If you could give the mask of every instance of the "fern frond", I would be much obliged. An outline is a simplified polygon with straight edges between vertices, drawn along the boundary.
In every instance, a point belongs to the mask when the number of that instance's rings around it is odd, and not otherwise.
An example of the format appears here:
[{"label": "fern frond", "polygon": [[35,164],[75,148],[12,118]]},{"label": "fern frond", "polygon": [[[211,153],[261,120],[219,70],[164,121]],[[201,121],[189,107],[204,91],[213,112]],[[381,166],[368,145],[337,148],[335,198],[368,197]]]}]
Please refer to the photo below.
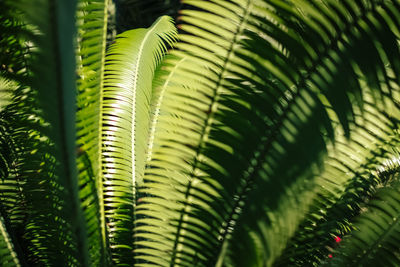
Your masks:
[{"label": "fern frond", "polygon": [[108,238],[106,229],[105,212],[103,197],[103,178],[101,170],[102,162],[102,158],[101,151],[102,147],[101,140],[101,114],[100,110],[102,98],[101,89],[103,87],[105,55],[106,51],[107,19],[108,0],[88,1],[82,0],[78,2],[77,19],[78,30],[77,65],[77,71],[79,75],[78,82],[77,107],[77,144],[79,148],[78,159],[79,169],[80,193],[85,192],[83,208],[85,213],[88,226],[89,243],[90,245],[92,264],[106,266],[110,261],[108,253]]},{"label": "fern frond", "polygon": [[[87,250],[87,240],[85,220],[81,208],[78,192],[78,183],[76,166],[75,129],[75,69],[74,44],[75,15],[76,5],[75,1],[49,1],[45,0],[31,1],[20,0],[11,2],[22,14],[29,33],[27,37],[33,47],[30,51],[29,66],[29,88],[24,92],[25,97],[29,91],[34,96],[33,100],[25,99],[23,105],[32,109],[31,113],[41,114],[36,117],[36,125],[28,132],[36,142],[30,146],[31,152],[23,158],[23,173],[31,176],[27,181],[25,185],[27,199],[30,211],[29,220],[26,225],[24,238],[31,238],[28,246],[31,260],[40,262],[44,264],[57,265],[60,261],[73,263],[79,262],[85,267],[89,262],[89,256]],[[28,174],[27,169],[38,171]],[[37,254],[38,249],[44,253]],[[64,250],[65,254],[59,252]]]},{"label": "fern frond", "polygon": [[[153,149],[152,158],[146,171],[143,193],[147,195],[138,206],[138,213],[149,217],[139,220],[138,236],[142,238],[139,258],[156,264],[209,266],[230,261],[235,265],[232,255],[245,255],[245,248],[237,242],[244,235],[258,238],[258,257],[270,265],[281,253],[314,198],[315,174],[321,165],[328,146],[334,141],[334,127],[341,127],[345,137],[349,137],[355,122],[355,107],[364,110],[363,102],[370,97],[365,95],[364,84],[371,89],[374,103],[382,108],[386,95],[393,94],[396,87],[398,60],[392,58],[389,50],[398,55],[396,19],[392,14],[399,7],[395,1],[360,2],[344,1],[344,7],[335,1],[189,1],[182,1],[194,7],[181,12],[183,24],[179,26],[185,34],[180,35],[179,50],[173,53],[178,59],[165,64],[169,71],[162,79],[171,81],[165,92],[155,133],[155,141],[159,146]],[[176,69],[171,68],[180,58],[189,58],[191,63],[183,63]],[[158,230],[160,236],[149,236],[147,232]],[[167,210],[164,215],[156,215],[161,207]],[[368,59],[360,54],[371,55]]]},{"label": "fern frond", "polygon": [[[286,47],[291,60],[298,57],[295,62],[301,64],[297,67],[301,71],[298,75],[291,76],[299,88],[294,90],[288,106],[284,109],[291,112],[283,117],[283,125],[300,100],[299,93],[305,91],[303,83],[309,84],[312,94],[318,92],[317,96],[324,104],[328,103],[336,114],[344,131],[345,136],[349,136],[355,120],[354,109],[357,104],[363,111],[363,101],[372,101],[365,94],[364,86],[366,83],[373,93],[375,104],[383,109],[381,100],[384,94],[392,94],[399,84],[387,82],[394,79],[391,74],[397,63],[390,64],[393,69],[387,68],[387,60],[389,54],[385,55],[385,51],[371,43],[366,44],[369,34],[378,34],[373,40],[384,43],[389,46],[397,46],[395,26],[389,29],[389,24],[382,27],[382,32],[378,33],[369,20],[374,20],[375,10],[385,10],[384,6],[394,4],[387,2],[381,2],[371,5],[367,3],[348,4],[345,9],[337,10],[337,2],[325,1],[321,4],[316,2],[308,3],[304,1],[297,1],[293,6],[275,2],[270,4],[274,10],[285,15],[279,16],[285,25],[292,25],[286,35],[280,29],[276,29],[273,24],[266,21],[265,25],[269,24],[271,35],[283,41],[277,43],[292,45]],[[248,222],[252,227],[246,227],[240,232],[245,233],[252,229],[256,229],[257,236],[265,236],[260,240],[264,240],[267,244],[266,250],[263,254],[269,259],[267,265],[272,263],[272,259],[280,253],[276,246],[270,246],[271,236],[257,224],[262,224],[270,218],[274,218],[275,214],[265,216],[253,208],[254,212],[250,213],[243,212],[240,218],[249,218]],[[338,12],[337,16],[344,16],[350,21],[340,26],[337,32],[326,29],[330,27],[334,30],[338,25],[331,25],[330,12]],[[248,203],[258,203],[266,193],[259,189],[268,187],[259,186],[250,194],[256,197],[259,190],[259,197],[248,199]],[[378,123],[378,127],[372,127],[375,137],[382,133],[386,137],[391,128]],[[293,34],[300,34],[299,44],[308,49],[308,51],[293,48]],[[302,144],[303,150],[298,150],[297,156],[301,158],[308,157],[311,152]],[[288,176],[276,171],[277,176],[276,181],[286,177],[300,178],[299,174],[289,174]],[[363,50],[363,53],[376,55],[377,56],[366,59],[353,50]],[[312,10],[319,9],[319,14],[302,14],[297,11]],[[275,62],[270,53],[262,53],[263,57],[268,58],[268,62]],[[241,255],[243,247],[233,250],[231,255]],[[291,163],[290,168],[306,165],[298,160],[295,164]],[[362,33],[350,30],[355,25],[356,29],[363,28]],[[376,81],[375,72],[382,73],[381,77]],[[267,228],[274,227],[274,222],[266,223]],[[299,221],[294,220],[287,225],[296,225]],[[285,134],[284,127],[279,127],[281,134]],[[291,38],[292,44],[282,38]],[[359,76],[363,77],[367,82],[360,81]],[[269,247],[273,247],[276,252],[272,253]],[[297,206],[303,203],[300,197]],[[242,226],[248,224],[240,221]],[[283,155],[287,154],[291,150],[287,150]],[[295,133],[290,127],[289,132]],[[295,136],[289,134],[286,138]],[[293,232],[285,237],[291,237]],[[315,146],[309,143],[308,147]],[[389,96],[388,103],[392,101]],[[301,19],[296,22],[296,17]],[[365,28],[365,24],[371,26]],[[360,43],[364,44],[361,49]],[[240,239],[239,236],[233,239]],[[372,125],[376,122],[372,120]],[[300,128],[294,124],[295,128]],[[362,136],[359,141],[363,141]],[[281,245],[281,250],[285,247]],[[370,14],[364,17],[366,13]],[[271,207],[270,203],[267,207]]]},{"label": "fern frond", "polygon": [[135,187],[142,182],[145,167],[150,119],[150,103],[152,96],[152,81],[155,69],[166,51],[167,45],[171,45],[176,36],[176,29],[169,17],[160,17],[149,29],[138,29],[121,33],[107,51],[101,113],[102,123],[101,132],[102,136],[101,140],[103,145],[102,152],[103,188],[107,222],[113,259],[118,264],[133,264],[133,239],[135,196]]},{"label": "fern frond", "polygon": [[329,260],[329,256],[336,245],[335,237],[342,237],[353,229],[352,224],[354,220],[364,208],[365,204],[375,195],[377,189],[386,183],[386,179],[379,178],[374,171],[388,158],[393,154],[392,150],[398,146],[397,125],[391,121],[386,113],[387,109],[395,111],[397,108],[397,117],[392,117],[393,121],[398,120],[398,108],[387,106],[385,110],[379,110],[373,102],[365,101],[363,115],[359,110],[355,112],[355,124],[350,139],[346,139],[341,131],[337,131],[335,146],[330,148],[321,173],[317,174],[315,191],[316,195],[303,221],[301,222],[279,258],[273,265],[278,266],[292,266],[317,265],[324,261]]},{"label": "fern frond", "polygon": [[[175,265],[201,264],[212,258],[216,251],[212,248],[218,244],[218,230],[217,221],[222,219],[214,212],[208,219],[205,215],[198,219],[191,211],[194,200],[202,209],[208,209],[216,191],[200,178],[204,174],[200,167],[203,163],[204,146],[208,143],[210,132],[216,120],[215,117],[220,105],[221,95],[226,91],[226,79],[230,74],[230,67],[248,21],[248,15],[252,5],[249,1],[233,4],[234,10],[230,10],[221,2],[184,1],[202,11],[182,10],[183,21],[202,17],[197,21],[201,26],[197,28],[184,23],[178,27],[189,33],[180,37],[181,42],[177,44],[178,49],[164,65],[166,73],[163,79],[170,81],[165,91],[155,132],[155,142],[158,148],[153,148],[152,159],[146,172],[144,187],[140,192],[148,197],[142,198],[138,208],[138,214],[145,215],[143,219],[138,220],[137,237],[141,239],[138,250],[138,259],[155,263]],[[221,18],[211,20],[211,10],[219,11]],[[207,34],[206,28],[215,28],[218,34]],[[160,205],[165,211],[165,216],[156,215]],[[160,235],[151,237],[147,233],[157,229]],[[183,58],[188,58],[175,69],[175,65]],[[216,201],[212,208],[219,208],[220,201]],[[175,187],[178,191],[173,194],[167,193],[175,191]],[[211,237],[202,241],[207,236]]]},{"label": "fern frond", "polygon": [[376,197],[367,205],[368,211],[360,215],[354,226],[356,230],[352,231],[350,235],[345,237],[343,242],[337,250],[332,253],[333,257],[331,261],[327,261],[328,265],[337,266],[351,265],[352,266],[363,266],[376,264],[386,266],[396,266],[400,263],[400,258],[398,254],[400,231],[399,219],[400,215],[400,195],[398,182],[391,187],[381,188],[377,193]]},{"label": "fern frond", "polygon": [[20,262],[18,258],[12,241],[8,233],[4,222],[4,218],[0,215],[0,262],[1,266],[8,267],[21,266]]}]

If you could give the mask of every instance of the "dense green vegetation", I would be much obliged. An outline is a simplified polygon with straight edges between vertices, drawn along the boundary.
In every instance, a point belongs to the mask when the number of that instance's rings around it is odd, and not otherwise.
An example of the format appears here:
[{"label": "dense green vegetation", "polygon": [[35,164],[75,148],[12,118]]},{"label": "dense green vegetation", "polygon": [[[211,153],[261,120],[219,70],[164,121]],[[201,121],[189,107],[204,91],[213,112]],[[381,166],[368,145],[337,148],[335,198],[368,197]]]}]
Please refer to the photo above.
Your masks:
[{"label": "dense green vegetation", "polygon": [[[400,183],[399,179],[400,65],[400,2],[396,0],[123,0],[116,1],[116,25],[108,26],[109,0],[0,0],[0,266],[219,266],[400,266]],[[107,28],[122,32],[107,46]]]}]

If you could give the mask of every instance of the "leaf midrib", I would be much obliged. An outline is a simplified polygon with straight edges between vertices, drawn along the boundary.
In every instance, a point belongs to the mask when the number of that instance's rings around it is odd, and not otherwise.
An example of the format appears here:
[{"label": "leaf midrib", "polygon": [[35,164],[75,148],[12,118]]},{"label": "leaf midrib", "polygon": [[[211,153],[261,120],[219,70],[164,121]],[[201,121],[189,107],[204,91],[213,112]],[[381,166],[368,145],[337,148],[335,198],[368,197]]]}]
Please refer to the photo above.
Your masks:
[{"label": "leaf midrib", "polygon": [[[301,78],[296,87],[297,91],[293,93],[292,97],[282,111],[282,113],[271,131],[267,131],[271,133],[267,138],[268,142],[259,149],[256,150],[254,154],[259,155],[248,161],[251,162],[256,161],[255,167],[250,164],[248,168],[244,173],[249,173],[249,177],[241,179],[245,182],[243,186],[239,188],[238,192],[242,192],[236,200],[229,218],[225,222],[227,226],[231,220],[236,221],[242,216],[236,211],[241,201],[245,200],[252,182],[260,169],[261,169],[266,155],[272,146],[273,142],[277,136],[285,120],[290,112],[291,108],[296,102],[297,98],[300,96],[300,92],[299,88],[303,87],[310,78],[313,73],[317,71],[317,67],[323,64],[323,59],[329,57],[329,52],[337,47],[339,43],[344,41],[344,35],[351,30],[358,20],[362,19],[368,15],[365,14],[374,10],[371,8],[365,10],[365,13],[358,16],[341,31],[336,37],[332,38],[332,42],[328,45],[322,53],[322,56],[318,57],[315,61],[308,69],[305,74],[301,74]],[[225,229],[220,248],[221,249],[225,246],[226,236],[229,231]],[[238,219],[233,220],[234,215],[238,215]],[[243,205],[244,208],[247,205]],[[378,5],[374,7],[377,8]]]},{"label": "leaf midrib", "polygon": [[143,54],[144,47],[148,38],[150,37],[157,26],[162,20],[158,20],[146,33],[141,43],[139,48],[137,57],[136,62],[134,65],[133,83],[132,106],[132,120],[131,131],[133,138],[131,142],[131,154],[132,170],[131,168],[132,174],[132,195],[134,199],[135,193],[136,175],[135,171],[136,165],[135,151],[136,137],[136,130],[135,132],[136,124],[136,95],[138,84],[138,78],[141,61]]},{"label": "leaf midrib", "polygon": [[[395,228],[399,225],[400,221],[400,210],[393,219],[394,222],[386,229],[382,235],[380,235],[378,239],[374,241],[374,242],[368,249],[363,251],[357,261],[356,261],[354,266],[363,266],[365,265],[361,265],[370,258],[365,255],[371,255],[374,250],[377,247],[385,241],[385,240]],[[383,198],[382,201],[384,201]]]},{"label": "leaf midrib", "polygon": [[165,92],[174,74],[174,73],[178,68],[180,64],[184,62],[187,58],[182,58],[175,64],[173,69],[170,72],[162,87],[160,91],[160,94],[156,102],[156,106],[152,120],[150,125],[149,138],[148,147],[147,158],[146,162],[150,162],[150,161],[152,157],[152,152],[155,135],[156,126],[158,119],[160,115],[160,111],[162,102],[163,101]]},{"label": "leaf midrib", "polygon": [[203,128],[200,137],[199,145],[197,146],[197,150],[194,159],[194,163],[191,170],[189,180],[185,194],[184,206],[182,209],[177,228],[177,233],[175,236],[173,251],[172,253],[170,266],[173,267],[175,264],[177,251],[177,247],[179,243],[179,239],[181,235],[182,225],[184,220],[184,216],[189,205],[188,199],[190,195],[190,190],[191,190],[193,181],[196,179],[195,173],[198,168],[198,164],[200,163],[199,156],[200,158],[203,148],[203,146],[207,139],[211,129],[213,117],[217,110],[218,101],[222,85],[222,81],[224,80],[224,74],[228,71],[227,66],[229,63],[231,58],[234,54],[234,46],[239,42],[238,38],[244,30],[250,13],[251,6],[251,2],[252,1],[248,0],[245,8],[243,17],[238,25],[237,30],[234,35],[226,57],[217,81],[216,86],[212,100],[210,104],[209,112],[207,112],[206,123]]}]

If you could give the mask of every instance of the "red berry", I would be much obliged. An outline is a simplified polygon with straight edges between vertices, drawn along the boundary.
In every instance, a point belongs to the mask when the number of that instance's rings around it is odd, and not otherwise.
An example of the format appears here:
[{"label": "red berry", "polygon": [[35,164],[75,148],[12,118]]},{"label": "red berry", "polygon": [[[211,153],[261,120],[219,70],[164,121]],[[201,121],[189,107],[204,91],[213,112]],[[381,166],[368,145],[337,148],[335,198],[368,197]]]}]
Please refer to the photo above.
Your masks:
[{"label": "red berry", "polygon": [[334,236],[336,237],[334,238],[336,243],[339,243],[341,240],[342,239],[338,236]]}]

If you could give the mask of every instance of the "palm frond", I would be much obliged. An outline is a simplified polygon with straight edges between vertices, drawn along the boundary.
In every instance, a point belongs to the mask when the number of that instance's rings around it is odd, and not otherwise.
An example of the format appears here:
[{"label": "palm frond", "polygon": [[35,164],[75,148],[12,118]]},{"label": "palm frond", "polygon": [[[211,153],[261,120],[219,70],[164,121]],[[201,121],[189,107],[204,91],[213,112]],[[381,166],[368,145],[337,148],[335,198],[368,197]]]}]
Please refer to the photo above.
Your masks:
[{"label": "palm frond", "polygon": [[4,221],[3,217],[0,214],[0,262],[1,266],[8,267],[21,266],[20,262],[19,261],[12,241],[7,231]]},{"label": "palm frond", "polygon": [[[317,265],[326,260],[331,253],[332,248],[336,246],[335,238],[341,238],[351,230],[354,219],[363,209],[364,205],[375,195],[376,191],[385,181],[370,171],[375,170],[381,163],[392,155],[393,149],[398,146],[397,127],[390,119],[385,110],[379,110],[373,102],[364,101],[364,114],[359,113],[360,111],[355,112],[355,123],[350,140],[345,138],[340,130],[337,134],[335,146],[330,148],[321,173],[316,175],[315,197],[306,215],[279,258],[274,262],[274,266],[294,266]],[[397,120],[399,111],[397,107]]]},{"label": "palm frond", "polygon": [[108,0],[88,1],[82,0],[78,2],[77,18],[78,30],[78,45],[77,70],[79,75],[78,82],[77,107],[77,140],[79,151],[78,155],[80,190],[81,193],[85,192],[83,197],[84,201],[83,206],[87,222],[92,264],[105,266],[109,262],[108,249],[108,240],[105,221],[105,211],[103,197],[103,184],[101,172],[102,161],[101,150],[101,116],[100,109],[102,97],[101,90],[103,86],[107,28],[107,18]]},{"label": "palm frond", "polygon": [[[28,40],[35,46],[31,51],[30,66],[30,81],[28,90],[32,91],[39,101],[30,106],[36,113],[40,114],[36,129],[30,132],[34,139],[43,141],[35,148],[41,150],[32,162],[25,162],[24,168],[44,171],[38,175],[32,175],[26,185],[29,197],[29,205],[33,206],[25,230],[25,236],[31,238],[30,250],[32,254],[31,260],[53,265],[65,260],[73,264],[76,260],[86,266],[89,261],[87,250],[87,238],[85,230],[85,221],[80,205],[77,174],[75,159],[75,62],[73,40],[75,24],[75,1],[70,1],[25,1],[21,0],[11,3],[24,13],[22,17],[29,28]],[[37,249],[44,251],[42,255],[37,255]],[[31,155],[36,154],[37,150],[32,150]],[[68,252],[63,255],[60,251]],[[27,155],[25,161],[31,156]]]},{"label": "palm frond", "polygon": [[106,208],[106,215],[113,259],[118,264],[133,264],[133,240],[135,193],[135,186],[141,183],[145,167],[150,119],[150,105],[152,90],[152,81],[155,69],[166,50],[166,44],[171,46],[176,34],[176,29],[169,17],[160,17],[149,29],[139,29],[125,32],[119,35],[107,52],[106,60],[101,112],[102,125],[101,129],[102,139],[102,160],[104,201]]},{"label": "palm frond", "polygon": [[[178,59],[188,57],[191,63],[183,63],[176,69],[172,69],[177,60],[165,63],[171,74],[166,74],[163,79],[172,81],[165,92],[155,133],[155,142],[159,146],[153,150],[142,192],[148,195],[138,205],[138,213],[149,216],[139,220],[138,236],[142,238],[139,258],[157,265],[207,266],[235,260],[230,256],[246,254],[245,247],[240,246],[241,234],[258,236],[259,257],[268,265],[278,257],[296,228],[315,195],[311,190],[315,185],[315,175],[328,146],[334,138],[333,126],[343,128],[344,136],[348,137],[355,122],[354,108],[364,109],[365,94],[363,80],[374,94],[373,103],[381,107],[386,95],[391,95],[396,87],[399,62],[391,55],[398,54],[397,30],[398,21],[392,12],[398,12],[398,4],[394,1],[344,1],[343,6],[336,1],[244,1],[182,1],[195,7],[181,11],[183,24],[178,26],[186,33],[180,36],[179,50],[173,53]],[[335,114],[340,126],[333,120],[330,113]],[[148,234],[156,231],[161,234],[156,236]]]},{"label": "palm frond", "polygon": [[[373,101],[375,105],[382,107],[380,100],[384,94],[390,94],[398,88],[397,77],[391,75],[398,63],[387,61],[390,56],[387,49],[381,50],[381,46],[397,46],[396,27],[390,28],[391,22],[383,25],[381,33],[375,27],[373,23],[376,10],[382,12],[382,16],[387,15],[386,11],[390,5],[390,11],[399,7],[393,2],[374,2],[346,3],[346,9],[337,10],[337,1],[326,1],[322,4],[317,2],[309,3],[298,1],[294,7],[279,3],[271,4],[277,12],[281,12],[286,25],[294,25],[291,34],[304,32],[301,36],[303,46],[311,50],[304,54],[288,47],[290,58],[306,56],[303,58],[295,61],[305,65],[299,66],[302,73],[298,85],[304,82],[310,85],[311,90],[325,96],[317,95],[324,102],[329,104],[335,112],[344,130],[345,135],[349,136],[350,131],[354,126],[354,104],[361,106],[361,113],[367,113],[369,107],[363,107],[361,101]],[[277,214],[268,215],[271,205],[267,204],[266,215],[252,207],[245,209],[254,211],[250,213],[242,212],[241,216],[246,222],[238,221],[244,226],[243,233],[256,229],[257,236],[263,236],[262,240],[270,246],[277,247],[269,242],[272,237],[260,225],[266,225],[267,229],[274,226],[273,222],[265,224],[268,218],[273,219]],[[323,40],[330,40],[331,30],[326,30],[321,26],[334,28],[338,25],[332,25],[328,22],[330,14],[324,18],[325,14],[336,12],[337,17],[344,16],[349,22],[339,26],[341,30],[332,35],[339,38],[327,42]],[[373,124],[373,137],[383,133],[382,140],[391,129],[384,123],[376,123],[373,119],[369,123]],[[265,191],[268,187],[259,186],[251,195],[256,197],[248,199],[248,203],[260,203],[265,196]],[[366,83],[373,93],[375,100],[370,100],[362,86],[364,80],[358,80],[360,76],[366,78]],[[279,249],[272,253],[268,248],[263,254],[269,259],[268,264],[272,263],[275,256],[279,255]],[[271,181],[282,181],[282,177],[302,177],[298,174],[282,175],[282,172],[277,172],[277,178]],[[296,103],[300,100],[295,92],[290,101],[294,105],[289,105],[290,109],[294,111]],[[291,15],[304,19],[305,21],[293,23],[285,20]],[[297,157],[308,157],[306,147],[303,142],[303,150],[297,150]],[[319,10],[318,14],[307,14],[305,18],[298,10],[315,10]],[[244,252],[241,247],[233,250],[231,255],[239,255]],[[360,51],[354,52],[361,49],[365,54],[376,55],[367,59],[360,56]],[[299,222],[284,219],[291,227]],[[371,35],[380,45],[368,41]],[[300,206],[302,202],[301,197],[296,205]],[[382,74],[379,78],[375,77],[377,72]],[[388,63],[393,69],[386,69]],[[297,24],[303,25],[298,29]],[[350,29],[357,29],[353,33]],[[388,104],[392,100],[388,97]],[[246,224],[254,226],[248,228]],[[315,145],[309,142],[310,147]],[[359,143],[364,139],[359,138]],[[302,91],[300,86],[298,93]],[[275,195],[274,200],[279,198]],[[241,239],[238,237],[233,240]]]},{"label": "palm frond", "polygon": [[25,57],[28,50],[27,44],[25,42],[27,33],[20,16],[20,12],[16,8],[9,4],[9,1],[2,1],[0,4],[0,59],[0,74],[3,78],[20,81],[22,73],[26,72],[26,62]]},{"label": "palm frond", "polygon": [[[189,35],[180,35],[182,42],[178,44],[179,51],[172,54],[176,56],[165,63],[165,68],[170,71],[180,59],[187,56],[188,60],[181,63],[172,76],[165,75],[165,80],[171,80],[171,85],[166,89],[156,130],[155,139],[158,147],[153,149],[152,158],[145,179],[145,187],[141,192],[150,196],[143,198],[138,207],[138,213],[149,217],[138,220],[137,236],[142,239],[137,243],[141,245],[137,250],[139,259],[159,264],[184,265],[190,263],[195,265],[202,262],[214,253],[211,248],[215,243],[215,232],[210,233],[202,227],[210,228],[215,231],[212,221],[203,220],[201,227],[195,228],[200,221],[196,218],[189,219],[192,201],[187,200],[194,198],[194,189],[206,197],[214,192],[206,192],[207,188],[192,189],[192,185],[200,183],[198,176],[202,173],[199,169],[200,159],[203,153],[203,146],[209,135],[210,129],[219,101],[220,95],[224,90],[224,79],[228,74],[227,67],[231,62],[247,19],[240,16],[243,12],[238,6],[236,11],[238,15],[227,9],[222,18],[213,20],[218,26],[231,27],[220,36],[210,34],[212,41],[205,40]],[[195,2],[202,8],[213,8],[223,10],[218,4]],[[211,14],[188,10],[205,19],[210,18]],[[200,244],[195,242],[206,235],[210,235],[209,239]],[[161,234],[156,236],[148,234],[157,230]],[[157,215],[160,210],[164,210],[165,216]],[[185,25],[180,25],[182,30],[189,31]],[[207,37],[207,31],[198,30]],[[182,51],[190,50],[181,57]],[[220,204],[216,200],[214,208]],[[174,188],[179,189],[173,195]],[[211,25],[201,26],[205,29]],[[203,47],[209,46],[209,51]],[[212,29],[218,28],[213,25]],[[187,16],[188,20],[192,17]]]},{"label": "palm frond", "polygon": [[0,266],[36,265],[55,266],[63,263],[73,266],[109,265],[144,266],[248,266],[368,265],[378,262],[390,266],[400,265],[399,240],[400,183],[398,179],[399,161],[397,150],[400,122],[400,5],[399,0],[209,0],[181,0],[117,1],[119,14],[133,12],[132,20],[119,26],[149,25],[160,12],[177,13],[175,7],[180,6],[179,44],[165,60],[164,55],[178,36],[170,17],[161,17],[149,28],[125,32],[106,50],[108,0],[7,0],[0,3],[0,90],[12,85],[11,96],[0,110]]},{"label": "palm frond", "polygon": [[390,187],[385,187],[378,190],[377,194],[372,201],[367,204],[368,210],[360,215],[354,226],[356,230],[352,231],[350,235],[345,237],[339,248],[333,252],[332,260],[324,262],[329,265],[338,266],[364,266],[368,265],[395,266],[399,265],[400,261],[398,248],[399,248],[400,228],[399,224],[400,210],[399,205],[400,201],[399,182]]}]

